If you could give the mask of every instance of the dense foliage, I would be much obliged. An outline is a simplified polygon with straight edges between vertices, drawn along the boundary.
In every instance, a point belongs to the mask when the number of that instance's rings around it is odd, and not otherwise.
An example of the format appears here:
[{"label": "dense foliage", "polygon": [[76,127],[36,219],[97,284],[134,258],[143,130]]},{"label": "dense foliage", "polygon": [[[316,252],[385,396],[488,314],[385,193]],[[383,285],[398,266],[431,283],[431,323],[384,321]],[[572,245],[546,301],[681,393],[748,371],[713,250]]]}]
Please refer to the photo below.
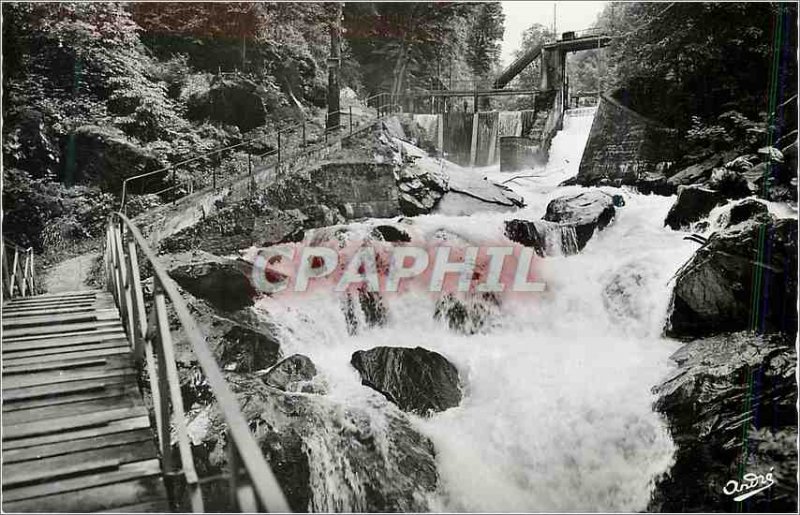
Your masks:
[{"label": "dense foliage", "polygon": [[485,77],[497,64],[499,59],[499,42],[503,34],[503,15],[499,3],[420,2],[416,3],[369,2],[365,3],[346,3],[344,13],[345,37],[349,46],[349,54],[355,62],[364,85],[369,92],[388,91],[397,95],[410,90],[442,87],[462,81]]},{"label": "dense foliage", "polygon": [[753,119],[769,109],[769,91],[772,81],[778,96],[794,94],[797,77],[796,51],[797,45],[797,6],[793,3],[763,3],[729,2],[706,3],[676,2],[668,4],[634,2],[609,4],[598,23],[614,35],[610,56],[615,82],[609,85],[624,92],[624,99],[635,109],[675,127],[689,128],[693,116],[711,120],[727,111],[736,110]]}]

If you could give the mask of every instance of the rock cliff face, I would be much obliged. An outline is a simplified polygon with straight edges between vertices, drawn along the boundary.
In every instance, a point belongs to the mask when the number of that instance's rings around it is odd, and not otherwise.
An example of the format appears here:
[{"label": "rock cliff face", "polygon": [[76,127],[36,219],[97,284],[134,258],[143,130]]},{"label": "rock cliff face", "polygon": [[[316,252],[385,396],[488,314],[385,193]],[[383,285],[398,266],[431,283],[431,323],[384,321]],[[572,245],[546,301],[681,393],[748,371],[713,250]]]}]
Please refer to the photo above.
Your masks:
[{"label": "rock cliff face", "polygon": [[252,305],[256,293],[251,281],[252,266],[247,262],[224,259],[204,252],[190,252],[171,256],[166,264],[170,277],[188,292],[207,301],[215,307],[223,311],[235,311]]},{"label": "rock cliff face", "polygon": [[724,232],[713,234],[708,241],[677,274],[666,331],[668,335],[676,337],[690,337],[751,328],[767,332],[782,332],[792,335],[796,333],[797,317],[796,307],[797,293],[797,220],[783,219],[773,222],[760,222],[741,223]]},{"label": "rock cliff face", "polygon": [[[256,379],[229,377],[229,382],[236,392],[242,410],[293,511],[302,512],[374,512],[397,511],[417,512],[430,510],[426,498],[435,490],[438,482],[433,447],[430,441],[414,430],[403,414],[392,409],[385,412],[385,429],[377,430],[370,422],[372,415],[363,409],[353,406],[345,406],[321,393],[293,393],[266,384]],[[216,405],[212,403],[192,413],[189,428],[195,439],[195,448],[204,450],[199,468],[202,476],[211,476],[225,470],[227,462],[225,427]],[[223,511],[233,509],[226,501],[229,494],[225,485],[217,484],[214,499],[218,504],[215,509]]]},{"label": "rock cliff face", "polygon": [[[658,482],[649,510],[672,512],[702,511],[723,512],[797,511],[797,389],[795,378],[797,358],[793,340],[779,335],[767,337],[746,333],[734,333],[696,340],[682,347],[672,357],[679,368],[653,391],[659,396],[655,408],[665,416],[678,449],[673,467]],[[739,504],[723,491],[730,480],[741,482],[744,473],[765,474],[772,472],[775,486]]]},{"label": "rock cliff face", "polygon": [[267,115],[263,97],[267,94],[263,87],[243,77],[237,77],[229,78],[220,76],[215,78],[209,89],[199,92],[188,98],[187,103],[189,117],[197,121],[210,120],[237,126],[243,131],[249,131],[265,124]]}]

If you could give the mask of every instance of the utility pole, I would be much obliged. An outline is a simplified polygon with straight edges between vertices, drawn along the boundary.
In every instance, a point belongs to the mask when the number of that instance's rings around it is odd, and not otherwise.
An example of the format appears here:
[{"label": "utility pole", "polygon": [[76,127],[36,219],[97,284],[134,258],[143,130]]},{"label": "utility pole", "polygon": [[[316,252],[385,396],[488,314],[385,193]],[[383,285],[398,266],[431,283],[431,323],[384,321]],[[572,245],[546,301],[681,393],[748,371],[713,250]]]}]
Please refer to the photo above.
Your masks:
[{"label": "utility pole", "polygon": [[330,26],[330,33],[331,43],[330,56],[327,61],[328,67],[328,113],[326,125],[326,131],[338,131],[340,124],[340,96],[339,75],[340,63],[342,4],[338,2],[334,6],[334,18]]},{"label": "utility pole", "polygon": [[553,2],[553,35],[556,40],[558,40],[557,31],[557,21],[556,23],[557,15],[557,2]]}]

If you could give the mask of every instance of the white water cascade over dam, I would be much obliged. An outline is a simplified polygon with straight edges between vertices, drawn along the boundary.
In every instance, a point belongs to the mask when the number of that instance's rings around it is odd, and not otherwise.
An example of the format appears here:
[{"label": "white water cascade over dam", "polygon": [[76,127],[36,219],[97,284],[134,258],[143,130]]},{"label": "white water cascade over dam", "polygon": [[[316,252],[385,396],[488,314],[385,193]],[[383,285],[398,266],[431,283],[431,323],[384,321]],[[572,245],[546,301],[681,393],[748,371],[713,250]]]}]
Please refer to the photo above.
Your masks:
[{"label": "white water cascade over dam", "polygon": [[[395,406],[377,392],[364,386],[349,361],[353,352],[379,346],[422,347],[442,354],[457,367],[464,390],[460,405],[426,418],[409,415],[415,429],[432,440],[439,483],[433,493],[420,491],[420,498],[432,511],[638,511],[646,509],[656,477],[670,467],[674,447],[664,423],[653,410],[651,388],[671,372],[670,355],[679,344],[661,337],[669,297],[671,277],[698,246],[662,223],[674,198],[642,195],[623,189],[601,188],[625,199],[612,224],[594,236],[579,254],[549,256],[538,261],[538,274],[546,285],[545,292],[505,299],[500,310],[476,334],[461,334],[433,317],[436,300],[424,291],[385,297],[387,323],[350,334],[337,293],[325,291],[278,299],[263,297],[256,306],[277,329],[288,355],[296,352],[309,356],[325,379],[328,400],[341,405],[343,414],[355,406],[366,415],[376,443],[391,460],[393,444],[381,435]],[[465,217],[436,214],[413,217],[407,228],[414,238],[426,239],[443,230],[473,242],[505,242],[504,221],[514,218],[540,219],[552,198],[582,190],[579,186],[558,187],[559,183],[576,174],[592,121],[592,109],[565,113],[563,128],[553,140],[547,166],[519,172],[499,172],[499,164],[473,171],[503,183],[525,198],[526,206],[513,212],[478,212]],[[357,511],[366,506],[351,465],[336,456],[341,439],[308,444],[313,510]],[[416,481],[414,475],[388,464],[386,470],[387,480]]]}]

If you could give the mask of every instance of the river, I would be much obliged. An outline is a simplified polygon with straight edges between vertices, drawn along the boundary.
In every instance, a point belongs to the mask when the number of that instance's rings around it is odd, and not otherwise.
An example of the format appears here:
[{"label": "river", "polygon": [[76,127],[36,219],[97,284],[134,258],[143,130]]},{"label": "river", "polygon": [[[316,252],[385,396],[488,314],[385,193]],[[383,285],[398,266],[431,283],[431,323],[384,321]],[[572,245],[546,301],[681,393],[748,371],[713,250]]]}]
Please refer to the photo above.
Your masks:
[{"label": "river", "polygon": [[[663,221],[675,197],[646,196],[627,190],[602,188],[623,195],[625,203],[610,226],[592,238],[578,255],[549,257],[539,262],[538,270],[547,290],[504,300],[501,310],[479,334],[465,335],[453,331],[432,317],[435,299],[422,292],[387,297],[388,323],[350,335],[338,300],[333,293],[319,292],[294,298],[262,299],[258,305],[276,326],[282,338],[285,356],[295,352],[310,356],[326,380],[330,400],[366,410],[380,428],[386,410],[395,409],[380,394],[364,386],[349,362],[352,352],[377,346],[423,347],[443,354],[459,369],[465,392],[461,405],[425,419],[410,414],[414,427],[433,440],[440,479],[437,492],[426,500],[433,511],[636,511],[646,509],[655,478],[670,466],[674,447],[664,423],[653,410],[651,388],[672,370],[668,357],[679,345],[660,336],[666,313],[672,276],[699,244],[683,240],[683,234],[664,227]],[[514,213],[483,212],[469,216],[430,215],[415,217],[409,228],[418,237],[426,238],[442,228],[475,242],[495,242],[503,239],[503,222],[510,218],[541,218],[549,200],[581,188],[556,186],[576,173],[594,112],[583,110],[566,114],[564,127],[553,140],[549,164],[507,184],[526,199],[527,206]],[[333,499],[347,489],[348,474],[320,453],[310,461],[317,467],[314,508],[359,506]],[[502,173],[495,167],[475,171],[500,182],[525,173]]]}]

